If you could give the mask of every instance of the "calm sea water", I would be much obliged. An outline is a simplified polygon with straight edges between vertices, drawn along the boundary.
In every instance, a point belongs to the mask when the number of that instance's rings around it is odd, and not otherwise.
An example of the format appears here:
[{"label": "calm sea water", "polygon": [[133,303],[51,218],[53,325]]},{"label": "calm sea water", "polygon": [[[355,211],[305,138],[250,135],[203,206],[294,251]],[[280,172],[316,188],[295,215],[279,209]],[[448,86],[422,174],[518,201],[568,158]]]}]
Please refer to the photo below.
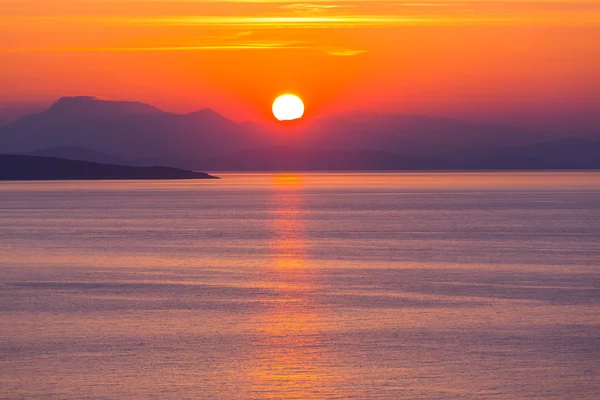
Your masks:
[{"label": "calm sea water", "polygon": [[0,183],[0,399],[600,399],[600,172],[586,173],[224,174],[221,181],[151,182],[46,182]]}]

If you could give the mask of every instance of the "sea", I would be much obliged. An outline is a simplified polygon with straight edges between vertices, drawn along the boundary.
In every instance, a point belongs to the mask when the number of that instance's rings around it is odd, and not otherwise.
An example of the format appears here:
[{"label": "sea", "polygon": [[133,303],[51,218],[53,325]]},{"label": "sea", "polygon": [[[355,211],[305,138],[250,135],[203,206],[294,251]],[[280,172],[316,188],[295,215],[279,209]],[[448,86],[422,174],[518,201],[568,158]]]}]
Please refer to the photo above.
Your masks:
[{"label": "sea", "polygon": [[291,173],[217,173],[221,180],[0,182],[0,399],[600,399],[600,172],[549,172]]}]

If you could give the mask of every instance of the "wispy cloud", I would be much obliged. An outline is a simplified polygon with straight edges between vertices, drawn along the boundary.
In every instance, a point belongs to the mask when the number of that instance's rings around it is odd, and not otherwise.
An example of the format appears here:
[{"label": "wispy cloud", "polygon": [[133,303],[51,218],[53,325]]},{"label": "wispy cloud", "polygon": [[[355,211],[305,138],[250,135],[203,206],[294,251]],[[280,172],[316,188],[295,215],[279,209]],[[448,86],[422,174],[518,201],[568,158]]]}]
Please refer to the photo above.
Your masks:
[{"label": "wispy cloud", "polygon": [[494,0],[440,0],[427,2],[387,0],[314,0],[305,2],[288,0],[129,0],[0,0],[0,18],[55,18],[64,23],[73,23],[73,19],[84,22],[103,24],[161,25],[166,26],[212,25],[259,27],[277,27],[308,28],[317,26],[336,27],[351,27],[403,25],[418,24],[437,25],[480,23],[557,23],[589,21],[600,22],[600,0]]},{"label": "wispy cloud", "polygon": [[328,54],[332,56],[345,56],[343,57],[351,56],[355,56],[363,54],[368,52],[367,50],[363,50],[343,49],[337,49],[335,50],[330,50],[329,49]]},{"label": "wispy cloud", "polygon": [[[220,50],[318,48],[333,56],[351,56],[363,54],[369,47],[356,40],[356,36],[348,35],[342,39],[333,39],[349,29],[396,28],[416,26],[518,25],[573,24],[600,24],[600,1],[569,0],[541,1],[434,0],[426,2],[394,0],[311,0],[305,1],[203,0],[0,0],[0,51],[8,52],[50,49],[63,51],[81,49],[115,51]],[[331,34],[315,36],[310,30],[331,30]],[[315,41],[319,42],[319,47],[312,45]]]},{"label": "wispy cloud", "polygon": [[343,4],[327,4],[319,3],[315,4],[307,3],[295,3],[291,4],[285,4],[280,6],[281,9],[291,10],[298,14],[324,14],[342,8],[350,8],[355,7],[355,5]]},{"label": "wispy cloud", "polygon": [[249,41],[235,40],[232,36],[232,40],[225,39],[185,45],[170,44],[155,46],[48,46],[10,48],[0,49],[0,53],[47,52],[159,52],[202,51],[258,50],[297,50],[316,51],[325,53],[331,56],[357,56],[368,52],[367,50],[359,49],[333,48],[329,46],[307,41],[281,41],[247,40]]},{"label": "wispy cloud", "polygon": [[195,51],[206,50],[210,51],[227,50],[266,50],[289,49],[317,49],[318,47],[314,46],[310,46],[301,42],[285,41],[270,41],[272,42],[263,41],[231,42],[223,41],[224,42],[205,43],[180,45],[174,44],[170,45],[152,46],[112,46],[108,47],[100,46],[56,46],[34,47],[18,47],[1,49],[0,52],[16,53],[21,52],[143,52],[166,51]]},{"label": "wispy cloud", "polygon": [[406,23],[417,23],[427,21],[421,18],[379,15],[342,15],[338,16],[269,16],[265,17],[229,16],[192,16],[170,17],[126,18],[115,17],[111,18],[104,18],[103,21],[108,23],[138,25],[181,26],[216,26],[260,28],[273,28],[282,27],[305,28],[325,27],[382,26]]}]

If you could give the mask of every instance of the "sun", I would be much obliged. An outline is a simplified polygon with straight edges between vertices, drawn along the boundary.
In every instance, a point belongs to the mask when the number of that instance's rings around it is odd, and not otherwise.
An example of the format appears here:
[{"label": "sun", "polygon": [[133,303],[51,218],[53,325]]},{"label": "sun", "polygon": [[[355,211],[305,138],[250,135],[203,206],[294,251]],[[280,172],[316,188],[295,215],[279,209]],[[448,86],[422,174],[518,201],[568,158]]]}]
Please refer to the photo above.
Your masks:
[{"label": "sun", "polygon": [[291,94],[285,94],[278,97],[274,102],[272,108],[273,113],[276,118],[280,121],[284,121],[295,120],[301,118],[304,114],[304,105],[302,101],[298,96]]}]

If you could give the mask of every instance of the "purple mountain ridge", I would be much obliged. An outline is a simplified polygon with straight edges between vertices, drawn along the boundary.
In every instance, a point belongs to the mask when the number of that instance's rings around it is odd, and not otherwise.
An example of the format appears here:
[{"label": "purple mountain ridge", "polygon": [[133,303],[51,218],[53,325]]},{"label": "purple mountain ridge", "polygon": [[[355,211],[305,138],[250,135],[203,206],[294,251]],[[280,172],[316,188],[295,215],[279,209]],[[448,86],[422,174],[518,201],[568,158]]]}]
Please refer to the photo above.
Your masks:
[{"label": "purple mountain ridge", "polygon": [[152,106],[135,102],[120,102],[100,100],[92,97],[69,97],[59,99],[56,103],[43,112],[26,116],[0,129],[0,148],[2,152],[31,152],[53,147],[76,146],[104,153],[119,155],[125,158],[164,157],[183,157],[188,158],[205,157],[225,154],[245,147],[250,144],[241,126],[211,110],[205,110],[185,115],[174,114],[162,111]]},{"label": "purple mountain ridge", "polygon": [[[449,118],[385,113],[348,112],[306,121],[298,125],[282,125],[274,129],[258,123],[246,122],[238,123],[208,108],[187,114],[170,113],[140,102],[108,101],[89,96],[63,97],[43,112],[27,115],[0,128],[0,153],[44,155],[91,161],[125,162],[138,165],[153,163],[174,166],[209,168],[213,165],[223,169],[238,169],[259,170],[263,168],[339,169],[379,169],[510,168],[514,161],[514,168],[550,168],[554,165],[560,168],[589,168],[594,165],[596,142],[590,140],[563,142],[556,141],[565,138],[575,139],[576,133],[560,136],[533,132],[510,126],[477,124]],[[585,151],[585,157],[578,161],[576,155]],[[356,161],[345,161],[346,156]],[[281,151],[278,156],[269,153]],[[545,147],[539,143],[550,142]]]}]

